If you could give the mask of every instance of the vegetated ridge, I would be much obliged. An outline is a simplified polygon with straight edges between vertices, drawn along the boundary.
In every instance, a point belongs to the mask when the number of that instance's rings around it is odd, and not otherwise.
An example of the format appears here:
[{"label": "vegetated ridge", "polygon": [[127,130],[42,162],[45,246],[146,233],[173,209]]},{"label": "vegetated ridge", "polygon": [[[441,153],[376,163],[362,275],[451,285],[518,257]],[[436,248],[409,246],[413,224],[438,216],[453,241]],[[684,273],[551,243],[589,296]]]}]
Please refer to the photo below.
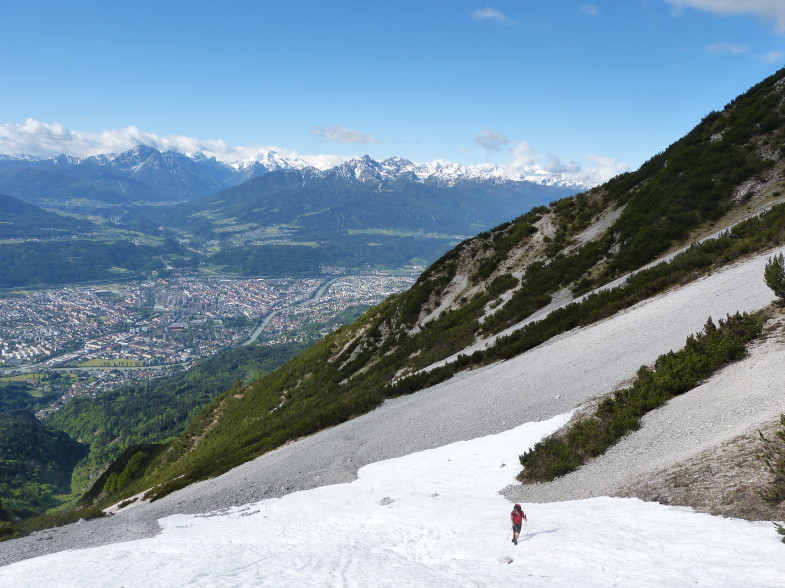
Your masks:
[{"label": "vegetated ridge", "polygon": [[[211,403],[191,421],[186,430],[127,485],[102,499],[110,500],[147,489],[152,498],[223,471],[290,441],[339,423],[377,407],[387,398],[420,390],[469,367],[510,358],[574,327],[590,324],[669,288],[685,283],[748,254],[774,247],[785,239],[785,205],[773,206],[782,198],[785,134],[785,71],[780,71],[727,105],[723,111],[711,113],[690,133],[645,163],[638,171],[624,174],[593,190],[546,205],[461,243],[426,270],[410,291],[387,300],[352,324],[333,333],[279,369],[250,384],[238,383]],[[697,244],[698,239],[744,219],[719,237]],[[642,270],[661,256],[688,247],[673,259]],[[488,347],[461,355],[481,338],[494,342]],[[636,273],[616,289],[601,288],[632,272]],[[544,318],[510,332],[539,310]],[[455,359],[440,367],[426,369],[447,358]]]}]

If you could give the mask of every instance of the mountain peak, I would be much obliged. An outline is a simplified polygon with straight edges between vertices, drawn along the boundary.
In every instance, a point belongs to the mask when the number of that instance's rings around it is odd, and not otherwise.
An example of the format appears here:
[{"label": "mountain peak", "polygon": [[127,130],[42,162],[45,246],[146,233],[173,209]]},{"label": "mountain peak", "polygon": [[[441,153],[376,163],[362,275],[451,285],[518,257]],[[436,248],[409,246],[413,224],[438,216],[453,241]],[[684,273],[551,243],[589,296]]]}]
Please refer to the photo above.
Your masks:
[{"label": "mountain peak", "polygon": [[355,179],[361,182],[378,181],[384,181],[388,179],[381,164],[367,155],[353,158],[334,168],[337,174],[348,179]]}]

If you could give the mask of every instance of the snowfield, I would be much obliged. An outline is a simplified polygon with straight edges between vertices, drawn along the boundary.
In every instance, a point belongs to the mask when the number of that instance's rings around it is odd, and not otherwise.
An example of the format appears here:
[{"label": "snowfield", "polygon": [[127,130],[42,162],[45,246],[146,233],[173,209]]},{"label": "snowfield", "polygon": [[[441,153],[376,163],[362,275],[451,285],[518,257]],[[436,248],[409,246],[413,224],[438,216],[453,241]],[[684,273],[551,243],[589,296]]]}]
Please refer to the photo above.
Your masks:
[{"label": "snowfield", "polygon": [[[607,497],[631,478],[642,480],[707,448],[721,445],[740,431],[752,431],[785,409],[785,345],[772,338],[737,365],[727,367],[701,387],[647,417],[643,427],[602,458],[556,484],[540,486],[522,502],[530,522],[518,547],[510,542],[509,513],[513,504],[498,493],[515,481],[519,454],[567,421],[573,410],[592,398],[610,392],[663,352],[682,347],[687,336],[701,330],[707,318],[762,308],[774,297],[761,278],[769,252],[640,304],[596,325],[564,334],[512,360],[460,375],[428,390],[389,401],[371,413],[283,447],[216,478],[188,487],[157,502],[128,507],[114,516],[38,533],[0,546],[0,585],[79,586],[494,586],[520,582],[530,586],[675,586],[782,587],[785,576],[785,549],[771,523],[718,517],[631,498]],[[663,425],[675,431],[672,442],[661,443]]]},{"label": "snowfield", "polygon": [[770,523],[755,523],[721,518],[632,499],[599,498],[526,507],[529,520],[518,546],[512,545],[509,521],[510,504],[495,491],[515,478],[517,448],[526,448],[567,421],[568,414],[537,423],[529,423],[500,434],[453,444],[366,466],[353,483],[328,486],[204,515],[173,515],[162,520],[163,532],[153,538],[61,553],[0,568],[0,582],[6,585],[31,585],[67,587],[96,586],[358,586],[498,586],[522,584],[529,586],[738,586],[781,587],[785,571],[784,547],[777,540]]}]

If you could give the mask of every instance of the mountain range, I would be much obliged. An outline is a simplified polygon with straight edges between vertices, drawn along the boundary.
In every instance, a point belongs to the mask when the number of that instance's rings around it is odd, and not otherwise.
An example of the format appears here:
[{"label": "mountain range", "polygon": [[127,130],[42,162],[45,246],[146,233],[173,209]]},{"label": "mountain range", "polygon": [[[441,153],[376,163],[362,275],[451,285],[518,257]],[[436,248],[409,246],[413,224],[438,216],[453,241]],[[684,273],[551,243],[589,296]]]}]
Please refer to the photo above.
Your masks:
[{"label": "mountain range", "polygon": [[443,173],[415,174],[410,163],[399,159],[380,162],[363,156],[326,171],[304,168],[270,172],[213,195],[170,206],[150,208],[147,213],[165,226],[175,228],[202,239],[264,244],[259,228],[266,229],[276,242],[287,235],[292,242],[320,242],[331,237],[373,234],[376,241],[396,235],[400,238],[418,237],[421,242],[427,238],[465,236],[487,229],[538,205],[548,203],[572,193],[572,189],[493,177],[451,175]]},{"label": "mountain range", "polygon": [[[0,190],[7,202],[16,199],[39,207],[41,222],[51,224],[55,212],[64,215],[60,224],[71,228],[71,237],[85,241],[78,258],[87,266],[115,267],[129,279],[139,277],[139,271],[152,265],[126,264],[111,266],[82,254],[91,249],[85,239],[115,245],[124,240],[129,259],[138,259],[135,250],[141,242],[156,248],[163,267],[210,267],[209,271],[248,276],[320,275],[325,267],[359,268],[371,266],[397,267],[430,263],[463,238],[490,228],[538,205],[545,204],[574,193],[576,187],[509,179],[495,166],[466,167],[450,163],[416,164],[396,157],[379,162],[365,156],[323,171],[269,151],[259,160],[227,164],[200,154],[191,155],[139,146],[119,155],[100,155],[81,159],[63,155],[56,157],[0,156]],[[0,244],[0,262],[17,269],[0,277],[0,287],[59,284],[69,273],[49,271],[53,266],[68,265],[57,246],[45,244],[34,247],[46,260],[31,259],[31,247],[21,243]],[[22,237],[56,236],[54,232],[25,232],[35,224],[28,213],[26,226],[18,225],[18,218],[9,216],[1,230]],[[98,270],[73,274],[97,279],[117,277]]]},{"label": "mountain range", "polygon": [[513,181],[553,187],[573,193],[584,186],[563,180],[521,175],[509,176],[503,166],[490,164],[470,166],[443,161],[417,164],[395,156],[378,163],[366,156],[349,160],[335,168],[320,170],[297,158],[285,157],[272,150],[261,151],[255,159],[233,162],[224,162],[200,153],[188,154],[175,151],[159,151],[153,147],[139,145],[120,154],[102,154],[82,158],[66,155],[47,157],[27,155],[0,155],[0,192],[27,200],[50,203],[80,197],[111,203],[142,202],[175,202],[206,196],[266,174],[279,171],[299,171],[310,179],[337,174],[345,178],[376,182],[403,181],[444,186],[466,181],[493,183]]}]

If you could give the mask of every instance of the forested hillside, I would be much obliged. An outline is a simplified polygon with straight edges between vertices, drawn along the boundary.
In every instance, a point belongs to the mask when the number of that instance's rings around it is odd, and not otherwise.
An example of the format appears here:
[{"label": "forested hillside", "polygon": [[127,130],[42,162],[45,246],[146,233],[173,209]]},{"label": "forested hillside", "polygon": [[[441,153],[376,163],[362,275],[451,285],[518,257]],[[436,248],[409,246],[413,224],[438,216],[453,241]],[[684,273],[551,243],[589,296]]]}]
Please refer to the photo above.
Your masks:
[{"label": "forested hillside", "polygon": [[71,490],[71,475],[75,464],[87,455],[88,447],[71,439],[66,433],[40,423],[34,413],[35,402],[20,386],[2,386],[0,397],[0,509],[4,509],[6,517],[27,517],[45,512],[60,503],[55,498],[55,494],[69,494]]},{"label": "forested hillside", "polygon": [[182,248],[169,240],[158,246],[138,245],[125,241],[114,241],[79,239],[65,241],[55,241],[0,244],[0,265],[5,269],[0,276],[0,288],[28,286],[42,286],[103,280],[126,279],[143,276],[145,272],[165,269],[162,255],[183,252]]},{"label": "forested hillside", "polygon": [[0,194],[0,240],[12,238],[23,238],[28,239],[46,237],[68,236],[98,229],[92,222],[49,212],[16,198]]},{"label": "forested hillside", "polygon": [[165,441],[178,435],[195,413],[222,391],[230,388],[234,381],[241,382],[250,381],[276,368],[305,348],[304,343],[272,346],[246,346],[222,351],[210,358],[197,363],[193,368],[175,376],[142,384],[125,386],[104,393],[98,398],[85,397],[74,399],[47,420],[47,425],[62,431],[90,447],[90,467],[99,469],[132,445]]}]

